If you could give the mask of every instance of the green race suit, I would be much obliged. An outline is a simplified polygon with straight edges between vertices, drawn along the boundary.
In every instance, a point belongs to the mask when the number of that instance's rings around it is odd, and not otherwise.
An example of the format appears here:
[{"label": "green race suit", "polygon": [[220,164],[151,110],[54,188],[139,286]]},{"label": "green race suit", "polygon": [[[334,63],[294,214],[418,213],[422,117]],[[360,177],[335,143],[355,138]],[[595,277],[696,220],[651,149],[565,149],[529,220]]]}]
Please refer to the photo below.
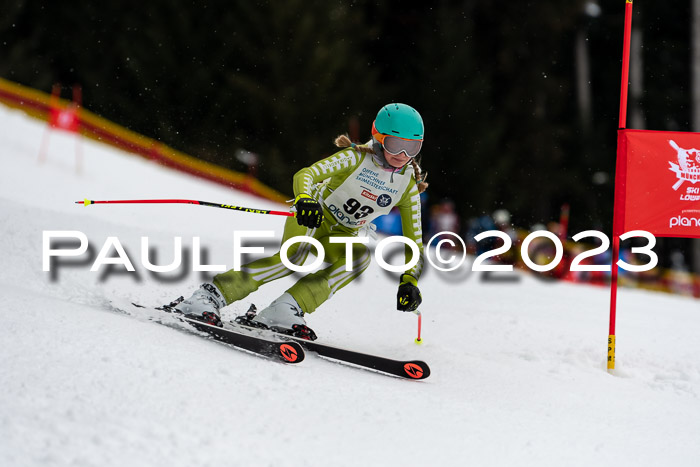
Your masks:
[{"label": "green race suit", "polygon": [[[387,214],[394,206],[398,207],[402,221],[403,235],[416,243],[420,252],[419,262],[405,273],[419,279],[423,265],[423,254],[420,198],[411,164],[393,172],[384,170],[376,163],[371,155],[347,148],[296,173],[294,177],[294,194],[307,193],[323,204],[324,220],[319,228],[311,229],[298,225],[295,218],[288,218],[285,224],[282,243],[295,236],[310,236],[319,241],[324,249],[326,262],[331,264],[298,280],[287,292],[293,296],[304,312],[310,313],[339,290],[360,275],[370,265],[370,252],[365,244],[352,244],[352,271],[346,271],[346,245],[342,243],[330,243],[330,238],[355,236],[377,216]],[[257,260],[243,266],[240,271],[232,270],[215,276],[214,283],[221,291],[228,304],[241,299],[258,289],[261,285],[294,273],[282,263],[279,252],[273,256]],[[301,266],[314,249],[308,242],[294,243],[287,253],[289,261]],[[406,257],[410,258],[412,251],[406,246]]]}]

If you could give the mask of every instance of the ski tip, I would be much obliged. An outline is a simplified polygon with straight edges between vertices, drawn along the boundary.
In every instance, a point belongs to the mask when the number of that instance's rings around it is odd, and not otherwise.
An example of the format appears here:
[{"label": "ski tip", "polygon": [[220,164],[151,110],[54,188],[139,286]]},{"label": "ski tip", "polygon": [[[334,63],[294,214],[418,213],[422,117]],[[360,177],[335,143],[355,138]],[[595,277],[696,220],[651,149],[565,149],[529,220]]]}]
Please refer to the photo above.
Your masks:
[{"label": "ski tip", "polygon": [[75,204],[82,204],[86,206],[87,206],[93,203],[94,202],[86,198],[82,201],[76,201]]},{"label": "ski tip", "polygon": [[410,379],[425,379],[430,376],[430,368],[425,362],[421,361],[409,361],[404,364],[403,368],[405,373],[404,376]]}]

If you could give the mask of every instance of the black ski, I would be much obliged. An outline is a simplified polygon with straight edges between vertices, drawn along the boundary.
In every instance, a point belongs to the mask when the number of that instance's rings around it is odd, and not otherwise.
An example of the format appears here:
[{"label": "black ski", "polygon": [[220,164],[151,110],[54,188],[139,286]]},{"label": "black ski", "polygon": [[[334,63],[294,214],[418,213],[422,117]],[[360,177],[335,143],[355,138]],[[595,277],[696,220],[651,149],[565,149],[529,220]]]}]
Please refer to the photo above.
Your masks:
[{"label": "black ski", "polygon": [[315,352],[319,355],[342,362],[360,366],[396,376],[411,379],[424,379],[430,376],[430,369],[426,362],[418,360],[404,361],[391,359],[383,357],[340,348],[316,342],[292,338],[308,350]]},{"label": "black ski", "polygon": [[304,360],[305,356],[304,349],[315,352],[320,356],[344,363],[407,379],[416,380],[427,379],[430,375],[430,368],[424,361],[416,360],[396,360],[337,347],[315,341],[311,341],[264,329],[251,327],[235,322],[223,323],[223,327],[217,326],[187,317],[175,311],[171,307],[150,308],[132,302],[136,308],[157,310],[161,313],[165,312],[203,332],[209,334],[212,338],[242,349],[287,363],[298,363]]},{"label": "black ski", "polygon": [[225,327],[220,327],[183,316],[178,316],[178,318],[199,330],[207,333],[215,339],[226,343],[238,348],[244,349],[252,352],[279,360],[285,363],[298,363],[304,360],[305,356],[304,350],[301,345],[294,341],[276,340],[270,340],[249,334],[241,333]]},{"label": "black ski", "polygon": [[[157,311],[170,313],[178,319],[192,326],[198,330],[207,333],[214,339],[228,344],[237,348],[245,350],[286,363],[299,363],[304,360],[305,356],[304,350],[300,344],[294,341],[277,339],[272,336],[269,338],[251,334],[245,331],[241,332],[234,329],[221,327],[190,318],[179,313],[163,308],[155,308]],[[148,309],[147,307],[134,303],[131,304],[136,307]]]},{"label": "black ski", "polygon": [[234,322],[232,323],[224,323],[224,328],[229,329],[239,328],[260,335],[265,335],[269,334],[276,335],[291,342],[296,342],[306,349],[314,352],[321,356],[341,362],[384,373],[399,377],[416,380],[425,379],[430,376],[430,368],[424,361],[416,360],[396,360],[337,347],[315,341],[311,341],[283,334],[279,334],[268,330],[253,328]]}]

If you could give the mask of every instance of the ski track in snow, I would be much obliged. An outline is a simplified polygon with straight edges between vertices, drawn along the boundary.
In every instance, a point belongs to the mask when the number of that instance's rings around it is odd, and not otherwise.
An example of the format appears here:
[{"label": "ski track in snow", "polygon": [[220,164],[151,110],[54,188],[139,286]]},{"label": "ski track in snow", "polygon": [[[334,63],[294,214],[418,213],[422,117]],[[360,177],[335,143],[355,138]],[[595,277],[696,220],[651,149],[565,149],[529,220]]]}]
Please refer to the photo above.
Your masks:
[{"label": "ski track in snow", "polygon": [[[605,371],[609,295],[607,288],[542,281],[530,275],[515,273],[516,282],[492,283],[469,271],[447,277],[429,268],[421,280],[424,346],[415,346],[416,316],[394,310],[396,280],[373,263],[363,275],[307,319],[325,342],[395,358],[423,359],[431,365],[432,376],[421,383],[397,379],[327,361],[310,353],[303,363],[292,367],[242,352],[182,330],[149,321],[147,315],[116,313],[108,305],[133,301],[152,306],[189,293],[207,277],[193,272],[163,279],[145,270],[140,261],[140,236],[148,236],[161,265],[173,260],[173,238],[179,235],[190,250],[193,236],[200,236],[208,263],[231,266],[233,230],[275,230],[279,237],[284,219],[190,206],[77,206],[76,199],[189,198],[263,208],[285,208],[157,166],[140,158],[84,139],[85,171],[74,173],[74,136],[52,131],[47,162],[36,163],[45,124],[0,106],[0,234],[0,287],[3,321],[0,340],[0,466],[84,465],[109,466],[190,465],[345,465],[622,466],[659,465],[696,466],[700,457],[700,301],[638,290],[620,289],[617,328],[617,369],[614,377]],[[60,265],[54,273],[42,272],[42,230],[80,230],[88,236],[94,259],[108,236],[118,236],[139,274],[126,274],[119,268],[90,273],[91,260]],[[293,283],[293,277],[271,284],[223,311],[231,319],[253,303],[263,307]]]}]

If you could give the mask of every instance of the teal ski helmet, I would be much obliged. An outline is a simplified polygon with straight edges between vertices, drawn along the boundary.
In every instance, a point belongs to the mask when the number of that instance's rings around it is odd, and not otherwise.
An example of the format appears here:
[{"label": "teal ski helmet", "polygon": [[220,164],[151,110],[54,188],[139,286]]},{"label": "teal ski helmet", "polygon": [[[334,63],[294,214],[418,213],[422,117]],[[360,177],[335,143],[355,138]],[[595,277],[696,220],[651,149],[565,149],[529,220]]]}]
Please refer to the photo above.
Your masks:
[{"label": "teal ski helmet", "polygon": [[377,115],[372,128],[372,136],[382,144],[384,136],[393,136],[408,140],[424,140],[424,127],[422,117],[415,109],[408,105],[400,103],[391,103],[381,108]]}]

